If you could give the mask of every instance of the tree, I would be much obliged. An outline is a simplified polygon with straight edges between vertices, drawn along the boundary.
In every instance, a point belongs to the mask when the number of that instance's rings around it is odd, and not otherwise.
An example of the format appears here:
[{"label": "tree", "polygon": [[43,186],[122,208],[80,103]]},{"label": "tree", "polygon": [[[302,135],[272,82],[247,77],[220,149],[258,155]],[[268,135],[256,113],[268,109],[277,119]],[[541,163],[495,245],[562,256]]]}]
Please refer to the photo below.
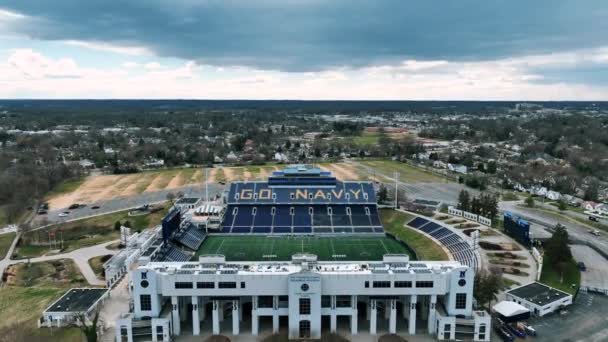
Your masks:
[{"label": "tree", "polygon": [[78,320],[79,324],[77,326],[81,331],[85,337],[87,342],[98,342],[99,333],[101,326],[99,318],[100,313],[99,310],[96,310],[92,320],[89,322],[86,314],[82,314],[78,316]]},{"label": "tree", "polygon": [[388,199],[388,192],[386,186],[383,184],[381,184],[379,189],[377,193],[378,201],[379,203],[383,203],[387,201]]},{"label": "tree", "polygon": [[173,200],[174,201],[176,197],[175,193],[171,192],[169,192],[168,194],[167,192],[166,199],[169,201],[173,204]]},{"label": "tree", "polygon": [[126,220],[124,224],[125,227],[131,228],[132,226],[129,220]]},{"label": "tree", "polygon": [[568,208],[566,203],[565,201],[560,199],[558,202],[558,208],[560,211],[564,211]]},{"label": "tree", "polygon": [[120,231],[121,225],[120,221],[116,221],[114,225],[114,230],[119,231]]},{"label": "tree", "polygon": [[595,180],[591,182],[590,183],[585,191],[584,196],[584,200],[589,201],[597,201],[598,199],[598,191],[599,183]]},{"label": "tree", "polygon": [[558,263],[567,262],[572,259],[572,255],[570,249],[568,245],[568,240],[569,236],[567,231],[565,227],[558,223],[551,237],[545,244],[545,253],[548,259],[557,264]]},{"label": "tree", "polygon": [[532,195],[531,195],[527,197],[525,201],[526,206],[532,208],[535,206],[535,201]]},{"label": "tree", "polygon": [[485,271],[478,272],[475,276],[474,283],[474,296],[478,301],[481,306],[486,308],[490,306],[492,301],[497,299],[497,295],[501,288],[503,284],[502,275],[500,269],[496,268],[498,269],[493,269],[489,272]]},{"label": "tree", "polygon": [[470,196],[469,192],[463,189],[459,194],[458,203],[458,209],[466,211],[469,211],[471,203],[470,202]]}]

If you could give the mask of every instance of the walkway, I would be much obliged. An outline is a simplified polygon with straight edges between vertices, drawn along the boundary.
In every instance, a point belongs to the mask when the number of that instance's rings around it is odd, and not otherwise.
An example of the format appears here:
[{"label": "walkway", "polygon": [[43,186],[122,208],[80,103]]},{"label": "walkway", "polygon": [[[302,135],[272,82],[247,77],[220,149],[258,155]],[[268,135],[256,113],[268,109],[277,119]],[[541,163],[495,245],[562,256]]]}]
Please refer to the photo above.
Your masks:
[{"label": "walkway", "polygon": [[91,258],[110,254],[113,255],[119,252],[116,250],[112,250],[105,248],[109,245],[117,242],[120,240],[115,240],[100,244],[75,250],[71,252],[34,258],[14,260],[9,259],[9,256],[12,255],[14,248],[18,240],[18,236],[14,241],[9,252],[4,260],[0,262],[0,269],[3,273],[5,267],[11,265],[28,262],[32,263],[49,261],[61,259],[70,259],[74,261],[89,284],[95,286],[105,286],[105,281],[98,279],[88,262]]}]

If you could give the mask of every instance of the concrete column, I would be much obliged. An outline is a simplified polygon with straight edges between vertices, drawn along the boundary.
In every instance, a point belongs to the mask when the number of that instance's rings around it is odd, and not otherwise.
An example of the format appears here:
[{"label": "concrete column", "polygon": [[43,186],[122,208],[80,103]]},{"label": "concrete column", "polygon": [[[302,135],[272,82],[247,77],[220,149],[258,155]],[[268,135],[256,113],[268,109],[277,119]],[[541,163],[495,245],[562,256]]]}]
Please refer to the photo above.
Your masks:
[{"label": "concrete column", "polygon": [[179,312],[179,297],[175,296],[171,296],[172,310],[172,319],[173,335],[177,336],[180,335],[181,331],[180,319]]},{"label": "concrete column", "polygon": [[233,300],[232,305],[232,332],[235,336],[239,334],[239,318],[240,314],[239,301],[237,300]]},{"label": "concrete column", "polygon": [[351,309],[353,310],[351,314],[351,335],[357,335],[358,325],[358,317],[357,300],[357,296],[351,296]]},{"label": "concrete column", "polygon": [[193,335],[200,335],[200,326],[199,307],[199,297],[197,296],[192,296],[192,325]]},{"label": "concrete column", "polygon": [[212,320],[212,334],[217,336],[220,332],[220,327],[219,312],[221,311],[220,306],[220,301],[216,300],[213,300],[212,303],[213,303]]},{"label": "concrete column", "polygon": [[389,327],[389,333],[391,334],[395,334],[396,332],[396,326],[397,312],[396,301],[397,300],[393,299],[389,301],[391,307],[387,308],[387,311],[390,310]]},{"label": "concrete column", "polygon": [[377,331],[377,326],[376,328],[377,322],[377,310],[376,306],[377,304],[376,300],[371,300],[370,303],[370,307],[371,311],[370,316],[370,334],[372,335],[376,335]]},{"label": "concrete column", "polygon": [[408,333],[413,336],[416,332],[416,308],[417,296],[412,294],[410,302],[409,318],[409,322]]},{"label": "concrete column", "polygon": [[428,318],[428,333],[433,335],[436,329],[436,307],[437,297],[436,295],[432,295],[431,294],[430,299]]},{"label": "concrete column", "polygon": [[337,325],[336,306],[336,296],[332,295],[331,297],[330,295],[330,331],[331,333],[335,333],[337,329]]},{"label": "concrete column", "polygon": [[273,333],[278,333],[279,331],[279,316],[277,311],[275,310],[273,313],[273,328],[272,328]]},{"label": "concrete column", "polygon": [[278,312],[279,306],[279,297],[277,296],[273,296],[273,333],[278,333],[279,331],[279,316]]},{"label": "concrete column", "polygon": [[257,311],[257,296],[252,296],[252,314],[251,312],[252,320],[252,333],[253,337],[258,335],[259,325]]}]

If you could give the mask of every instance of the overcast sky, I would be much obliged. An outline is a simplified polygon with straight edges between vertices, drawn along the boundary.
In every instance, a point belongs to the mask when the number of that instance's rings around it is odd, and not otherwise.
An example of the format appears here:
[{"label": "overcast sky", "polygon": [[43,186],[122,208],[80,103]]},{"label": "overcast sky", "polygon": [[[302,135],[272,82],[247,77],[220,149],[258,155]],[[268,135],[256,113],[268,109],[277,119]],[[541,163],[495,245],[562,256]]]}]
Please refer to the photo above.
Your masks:
[{"label": "overcast sky", "polygon": [[189,98],[212,99],[312,99],[559,100],[608,100],[608,0],[311,0],[120,0],[1,0],[0,5],[0,98]]}]

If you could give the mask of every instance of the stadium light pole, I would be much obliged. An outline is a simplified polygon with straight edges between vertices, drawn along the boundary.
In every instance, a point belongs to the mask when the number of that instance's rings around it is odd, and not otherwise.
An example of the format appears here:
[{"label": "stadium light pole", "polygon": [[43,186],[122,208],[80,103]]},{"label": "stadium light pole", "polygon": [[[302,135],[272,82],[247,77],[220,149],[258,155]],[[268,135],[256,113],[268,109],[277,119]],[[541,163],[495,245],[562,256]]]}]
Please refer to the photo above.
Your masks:
[{"label": "stadium light pole", "polygon": [[205,167],[205,200],[208,204],[209,201],[208,194],[208,169],[209,168]]},{"label": "stadium light pole", "polygon": [[395,205],[395,209],[399,208],[398,207],[398,182],[399,172],[394,172],[395,186],[395,197],[394,201]]}]

